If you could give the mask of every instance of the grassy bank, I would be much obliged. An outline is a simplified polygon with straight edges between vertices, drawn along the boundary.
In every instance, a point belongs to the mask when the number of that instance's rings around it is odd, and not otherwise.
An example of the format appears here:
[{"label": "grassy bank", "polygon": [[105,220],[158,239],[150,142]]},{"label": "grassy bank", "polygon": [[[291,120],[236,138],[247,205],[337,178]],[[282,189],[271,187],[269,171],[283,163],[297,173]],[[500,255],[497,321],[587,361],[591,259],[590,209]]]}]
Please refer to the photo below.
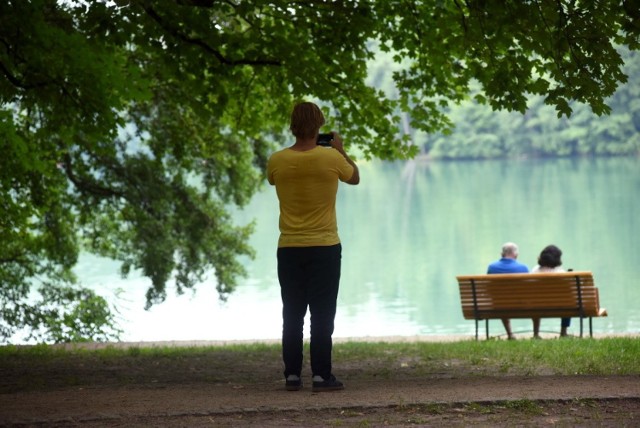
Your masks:
[{"label": "grassy bank", "polygon": [[[595,339],[436,342],[347,342],[334,344],[334,369],[348,368],[359,377],[396,375],[402,371],[409,371],[415,376],[437,373],[470,376],[531,375],[619,375],[640,374],[640,338],[605,338]],[[237,370],[268,372],[270,377],[280,375],[280,346],[276,344],[239,344],[233,345],[202,347],[108,347],[91,351],[81,346],[64,348],[44,345],[32,346],[0,346],[0,369],[4,375],[19,378],[20,384],[47,383],[46,379],[37,380],[48,373],[67,372],[70,385],[80,379],[85,370],[109,372],[117,379],[120,373],[128,373],[119,382],[135,381],[135,374],[155,373],[154,368],[176,371],[197,370],[193,367],[208,367],[205,374],[216,377],[211,373],[224,373]],[[308,345],[306,345],[304,360],[308,361]]]},{"label": "grassy bank", "polygon": [[478,375],[513,374],[526,375],[549,374],[565,375],[574,374],[623,375],[640,373],[640,339],[628,338],[595,339],[495,341],[467,341],[448,343],[350,343],[336,346],[335,354],[336,366],[342,362],[365,361],[370,358],[386,361],[390,367],[400,362],[400,366],[410,365],[426,374],[435,370],[449,369],[455,371],[457,367],[466,373],[472,372]]},{"label": "grassy bank", "polygon": [[[0,398],[13,404],[39,397],[37,414],[27,405],[15,420],[69,421],[92,422],[94,426],[107,426],[115,416],[121,426],[205,426],[214,423],[223,426],[400,426],[414,425],[447,426],[636,426],[640,417],[637,395],[601,398],[597,395],[565,396],[575,382],[583,393],[590,386],[613,390],[622,385],[634,385],[640,370],[640,337],[592,339],[434,342],[339,342],[334,346],[334,370],[339,377],[354,387],[351,394],[328,394],[318,398],[306,393],[292,395],[284,391],[280,345],[263,343],[189,347],[171,346],[128,347],[117,345],[97,348],[82,346],[0,346]],[[548,381],[564,387],[564,398],[532,399],[533,385],[546,389]],[[528,388],[525,394],[509,394],[504,386],[521,382],[527,377]],[[69,402],[95,403],[97,407],[64,406]],[[412,404],[417,381],[423,399]],[[482,400],[469,398],[474,388],[481,391]],[[305,379],[309,377],[307,344],[305,351]],[[310,400],[316,404],[310,409],[296,408]],[[284,398],[285,411],[278,403]],[[455,395],[456,384],[462,393]],[[232,396],[238,399],[225,405]]]}]

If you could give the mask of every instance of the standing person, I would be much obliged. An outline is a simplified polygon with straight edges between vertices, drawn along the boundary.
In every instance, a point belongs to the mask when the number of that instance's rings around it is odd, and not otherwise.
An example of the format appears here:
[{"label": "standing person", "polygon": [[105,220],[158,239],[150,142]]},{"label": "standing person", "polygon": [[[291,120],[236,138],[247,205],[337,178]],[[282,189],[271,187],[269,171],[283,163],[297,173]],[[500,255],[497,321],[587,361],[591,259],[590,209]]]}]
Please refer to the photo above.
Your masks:
[{"label": "standing person", "polygon": [[283,307],[282,348],[286,389],[294,392],[302,388],[301,374],[303,358],[303,334],[304,318],[308,308],[310,312],[310,361],[313,379],[312,388],[314,392],[339,390],[345,387],[332,373],[332,339],[340,277],[342,248],[338,234],[335,204],[339,181],[355,185],[360,181],[358,167],[345,151],[340,135],[334,131],[330,148],[318,146],[317,141],[320,127],[326,122],[323,113],[314,103],[303,102],[296,105],[291,114],[290,129],[295,137],[295,142],[292,146],[274,153],[269,159],[267,167],[267,177],[270,184],[275,185],[280,207],[279,227],[280,231],[277,254],[278,271]]},{"label": "standing person", "polygon": [[[492,263],[488,266],[487,273],[490,274],[525,273],[530,272],[527,266],[517,261],[518,253],[518,247],[515,243],[507,242],[502,246],[501,257],[499,260]],[[514,340],[515,338],[511,330],[510,320],[507,318],[503,318],[502,322],[506,331],[509,340]],[[534,336],[535,334],[535,321],[534,323]]]},{"label": "standing person", "polygon": [[[565,272],[561,265],[562,265],[562,252],[556,245],[549,245],[541,251],[538,260],[538,264],[531,271],[531,273],[556,272]],[[571,322],[571,317],[563,317],[561,320],[561,330],[560,337],[568,337],[567,330]],[[538,324],[539,326],[539,319]]]}]

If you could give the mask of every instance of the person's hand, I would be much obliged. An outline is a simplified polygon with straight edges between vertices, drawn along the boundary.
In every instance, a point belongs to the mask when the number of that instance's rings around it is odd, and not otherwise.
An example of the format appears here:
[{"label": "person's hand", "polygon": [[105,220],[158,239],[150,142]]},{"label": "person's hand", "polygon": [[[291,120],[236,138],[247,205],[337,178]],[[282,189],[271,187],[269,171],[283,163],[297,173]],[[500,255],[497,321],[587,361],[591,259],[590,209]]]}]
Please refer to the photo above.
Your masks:
[{"label": "person's hand", "polygon": [[343,142],[341,137],[336,131],[331,131],[333,138],[330,143],[331,143],[332,148],[336,149],[346,160],[353,168],[354,170],[353,174],[350,179],[345,182],[351,184],[358,184],[360,181],[359,171],[357,166],[355,163],[348,155],[345,151],[343,146]]},{"label": "person's hand", "polygon": [[344,152],[343,142],[341,137],[337,132],[333,131],[330,132],[333,136],[333,138],[330,143],[332,147],[341,152]]}]

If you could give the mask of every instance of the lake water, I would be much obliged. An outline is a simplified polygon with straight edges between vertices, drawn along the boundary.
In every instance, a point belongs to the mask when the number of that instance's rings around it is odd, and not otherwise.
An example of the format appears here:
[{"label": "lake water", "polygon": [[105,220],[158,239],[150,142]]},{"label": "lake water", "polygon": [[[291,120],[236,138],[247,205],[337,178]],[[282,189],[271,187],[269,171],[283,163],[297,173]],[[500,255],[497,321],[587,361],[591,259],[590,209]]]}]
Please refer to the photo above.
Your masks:
[{"label": "lake water", "polygon": [[[360,163],[362,181],[359,186],[340,186],[337,206],[339,229],[343,245],[343,270],[334,337],[345,337],[474,334],[474,321],[463,320],[455,275],[485,273],[488,264],[499,258],[501,244],[511,240],[520,246],[520,260],[532,268],[542,247],[552,243],[563,249],[564,268],[593,271],[600,293],[601,305],[609,310],[609,317],[593,319],[596,333],[640,333],[639,247],[640,229],[640,160],[636,158],[600,158],[511,161]],[[268,185],[236,219],[243,224],[255,217],[257,224],[251,242],[257,254],[255,259],[245,261],[249,274],[224,304],[219,301],[213,282],[199,285],[195,294],[176,295],[170,288],[167,301],[146,311],[142,308],[148,281],[138,276],[121,279],[117,263],[84,256],[77,270],[83,282],[118,301],[125,341],[185,340],[243,340],[280,338],[281,310],[275,255],[277,238],[278,208],[274,189]],[[542,330],[559,331],[559,319],[543,319]],[[530,320],[513,320],[514,330],[531,330]],[[492,334],[504,333],[499,321],[491,321]],[[570,332],[578,332],[579,322],[575,318]],[[118,287],[125,291],[115,299]]]}]

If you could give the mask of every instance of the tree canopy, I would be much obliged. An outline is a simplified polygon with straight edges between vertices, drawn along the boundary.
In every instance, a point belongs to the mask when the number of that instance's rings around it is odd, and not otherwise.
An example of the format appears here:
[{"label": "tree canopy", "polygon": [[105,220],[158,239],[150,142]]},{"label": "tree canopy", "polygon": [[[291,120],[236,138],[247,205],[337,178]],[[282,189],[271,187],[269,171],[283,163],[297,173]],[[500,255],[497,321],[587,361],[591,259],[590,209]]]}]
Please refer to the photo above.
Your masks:
[{"label": "tree canopy", "polygon": [[[28,327],[39,340],[104,340],[118,334],[107,302],[76,283],[72,270],[82,250],[121,261],[123,275],[136,268],[149,278],[148,306],[164,301],[168,282],[181,292],[205,281],[212,272],[221,297],[232,291],[244,269],[237,258],[253,253],[247,242],[252,225],[235,225],[229,206],[243,206],[263,183],[265,163],[271,151],[287,141],[288,116],[294,100],[312,99],[324,107],[332,129],[338,129],[363,156],[385,159],[409,158],[419,151],[399,129],[401,114],[408,114],[412,127],[426,133],[445,132],[453,126],[446,109],[471,97],[496,109],[526,112],[528,95],[540,96],[562,116],[571,115],[571,101],[587,104],[597,115],[610,113],[605,101],[626,78],[617,48],[639,49],[640,11],[637,0],[586,2],[547,0],[493,2],[452,0],[302,1],[280,0],[120,0],[102,1],[4,0],[0,5],[0,185],[2,196],[0,212],[0,338],[6,340],[19,328]],[[387,94],[369,83],[368,68],[378,52],[386,54],[394,69],[395,91]]]},{"label": "tree canopy", "polygon": [[557,118],[553,107],[544,104],[541,96],[530,96],[526,113],[503,111],[496,112],[470,99],[450,108],[446,114],[456,126],[451,133],[438,132],[429,134],[409,129],[413,144],[421,146],[421,154],[432,159],[477,159],[594,156],[640,156],[640,55],[620,49],[625,64],[623,70],[629,77],[628,82],[618,88],[614,95],[605,101],[612,110],[610,114],[598,116],[594,115],[589,106],[574,102],[570,104],[573,111],[570,117]]}]

